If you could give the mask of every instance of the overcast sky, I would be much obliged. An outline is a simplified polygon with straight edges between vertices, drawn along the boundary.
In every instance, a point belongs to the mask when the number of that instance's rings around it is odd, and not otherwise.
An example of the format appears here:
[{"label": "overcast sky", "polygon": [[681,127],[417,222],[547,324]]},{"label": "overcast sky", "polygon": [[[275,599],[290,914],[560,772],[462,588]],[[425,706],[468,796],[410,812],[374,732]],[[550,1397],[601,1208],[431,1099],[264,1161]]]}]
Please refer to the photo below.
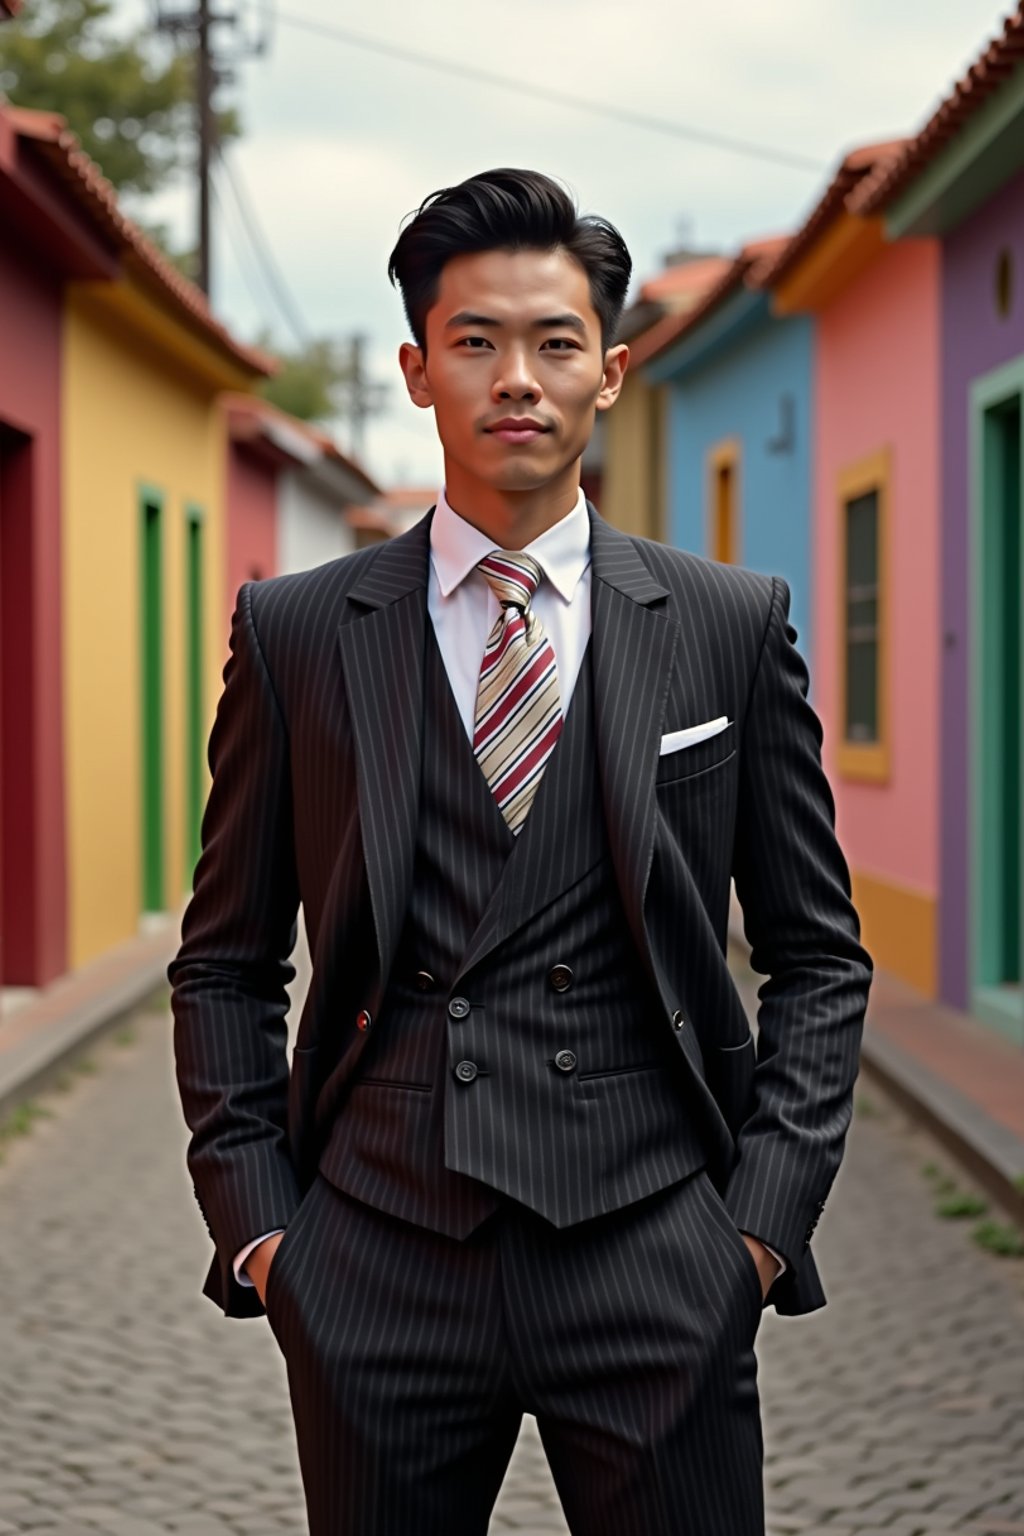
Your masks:
[{"label": "overcast sky", "polygon": [[[368,428],[366,465],[383,482],[439,484],[442,468],[431,416],[409,403],[397,364],[397,349],[407,333],[399,296],[387,283],[386,261],[403,219],[432,190],[494,165],[529,166],[557,175],[572,187],[583,211],[603,213],[620,228],[633,254],[635,282],[661,268],[665,252],[679,242],[730,252],[746,239],[793,229],[814,203],[841,154],[856,144],[914,132],[995,32],[1009,8],[977,0],[929,0],[928,5],[872,0],[741,0],[715,7],[707,0],[521,0],[499,8],[471,0],[391,0],[373,7],[336,0],[280,0],[268,54],[242,65],[223,98],[240,110],[246,136],[231,152],[305,327],[314,335],[368,333],[371,372],[390,384],[387,412]],[[300,29],[300,18],[347,29],[429,55],[809,160],[809,167],[780,164],[525,96],[495,84],[460,78]],[[246,340],[268,322],[282,345],[293,338],[266,292],[237,215],[228,204],[215,236],[214,303],[219,314]],[[194,194],[184,186],[149,205],[185,241],[192,232]],[[116,0],[116,16],[127,25],[152,17],[152,0]],[[226,7],[256,17],[260,0],[232,0]]]}]

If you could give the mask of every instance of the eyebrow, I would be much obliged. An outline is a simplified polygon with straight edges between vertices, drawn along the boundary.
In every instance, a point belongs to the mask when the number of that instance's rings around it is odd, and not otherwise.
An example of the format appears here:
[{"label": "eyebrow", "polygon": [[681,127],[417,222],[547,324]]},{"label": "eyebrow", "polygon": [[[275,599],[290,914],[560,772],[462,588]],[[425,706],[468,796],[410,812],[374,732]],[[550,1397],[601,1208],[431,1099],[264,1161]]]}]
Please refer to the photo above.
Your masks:
[{"label": "eyebrow", "polygon": [[[500,328],[502,322],[493,317],[469,311],[460,311],[445,322],[445,329],[468,326]],[[566,328],[574,330],[583,335],[587,333],[585,321],[575,313],[568,313],[540,318],[533,322],[534,326],[542,328]]]}]

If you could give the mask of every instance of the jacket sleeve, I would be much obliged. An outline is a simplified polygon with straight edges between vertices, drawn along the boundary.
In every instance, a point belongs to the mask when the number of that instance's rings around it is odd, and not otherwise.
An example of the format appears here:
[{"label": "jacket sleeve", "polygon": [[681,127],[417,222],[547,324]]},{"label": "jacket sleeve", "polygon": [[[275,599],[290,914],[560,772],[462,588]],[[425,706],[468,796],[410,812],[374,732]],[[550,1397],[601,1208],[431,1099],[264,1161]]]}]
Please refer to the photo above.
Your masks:
[{"label": "jacket sleeve", "polygon": [[839,1165],[850,1118],[872,963],[860,940],[859,920],[852,904],[849,871],[835,835],[835,803],[821,764],[822,726],[807,698],[809,677],[788,618],[790,595],[786,582],[774,578],[765,634],[748,705],[740,751],[740,783],[733,871],[753,968],[768,978],[760,987],[754,1109],[739,1133],[737,1159],[724,1197],[736,1224],[777,1249],[795,1267],[803,1257]]},{"label": "jacket sleeve", "polygon": [[294,947],[299,896],[295,866],[288,735],[254,624],[252,582],[241,586],[231,626],[230,651],[207,753],[213,780],[201,828],[201,852],[183,921],[180,949],[166,971],[172,990],[176,1074],[184,1115],[192,1133],[186,1156],[198,1201],[217,1249],[220,1283],[212,1292],[229,1313],[255,1311],[252,1291],[241,1296],[231,1268],[234,1256],[252,1237],[287,1224],[301,1199],[286,1141],[288,984],[296,975],[289,958]]}]

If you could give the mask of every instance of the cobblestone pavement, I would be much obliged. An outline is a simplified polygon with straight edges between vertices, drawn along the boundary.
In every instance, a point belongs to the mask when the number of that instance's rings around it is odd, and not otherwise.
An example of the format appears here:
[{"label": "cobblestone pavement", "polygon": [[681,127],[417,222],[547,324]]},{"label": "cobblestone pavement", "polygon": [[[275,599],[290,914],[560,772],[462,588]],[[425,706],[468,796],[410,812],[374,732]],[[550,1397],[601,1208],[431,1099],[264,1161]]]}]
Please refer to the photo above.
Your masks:
[{"label": "cobblestone pavement", "polygon": [[[265,1322],[229,1323],[199,1293],[209,1251],[183,1164],[185,1133],[173,1087],[168,1016],[143,1012],[130,1039],[97,1046],[94,1071],[43,1101],[50,1113],[6,1145],[0,1190],[0,1531],[144,1536],[176,1530],[200,1536],[298,1536],[304,1526],[283,1362]],[[921,1165],[937,1154],[893,1111],[862,1096],[844,1166],[816,1240],[831,1305],[811,1318],[787,1321],[766,1313],[759,1337],[771,1533],[845,1536],[1024,1533],[1024,1264],[978,1250],[962,1223],[937,1219]],[[492,1532],[564,1533],[565,1528],[531,1420],[527,1423],[492,1522]]]}]

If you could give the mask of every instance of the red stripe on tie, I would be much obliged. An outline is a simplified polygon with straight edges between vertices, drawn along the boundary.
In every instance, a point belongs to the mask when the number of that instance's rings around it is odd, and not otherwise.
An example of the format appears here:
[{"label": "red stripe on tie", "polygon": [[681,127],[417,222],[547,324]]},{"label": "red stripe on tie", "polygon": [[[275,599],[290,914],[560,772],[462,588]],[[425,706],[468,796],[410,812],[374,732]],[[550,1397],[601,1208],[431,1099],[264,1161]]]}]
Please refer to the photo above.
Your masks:
[{"label": "red stripe on tie", "polygon": [[521,614],[509,620],[499,642],[497,650],[491,655],[486,657],[481,667],[480,678],[484,679],[499,665],[505,654],[512,639],[525,632],[525,623]]},{"label": "red stripe on tie", "polygon": [[500,807],[503,802],[512,797],[523,781],[543,757],[554,747],[562,728],[563,720],[559,714],[552,722],[548,729],[525,756],[509,769],[502,778],[491,787]]},{"label": "red stripe on tie", "polygon": [[493,709],[480,723],[474,736],[474,747],[478,746],[499,727],[520,700],[529,692],[531,687],[541,678],[551,665],[554,658],[550,646],[544,646],[530,665],[500,697]]},{"label": "red stripe on tie", "polygon": [[532,597],[536,590],[536,585],[532,571],[527,568],[489,558],[479,563],[481,567],[503,579],[521,587]]}]

